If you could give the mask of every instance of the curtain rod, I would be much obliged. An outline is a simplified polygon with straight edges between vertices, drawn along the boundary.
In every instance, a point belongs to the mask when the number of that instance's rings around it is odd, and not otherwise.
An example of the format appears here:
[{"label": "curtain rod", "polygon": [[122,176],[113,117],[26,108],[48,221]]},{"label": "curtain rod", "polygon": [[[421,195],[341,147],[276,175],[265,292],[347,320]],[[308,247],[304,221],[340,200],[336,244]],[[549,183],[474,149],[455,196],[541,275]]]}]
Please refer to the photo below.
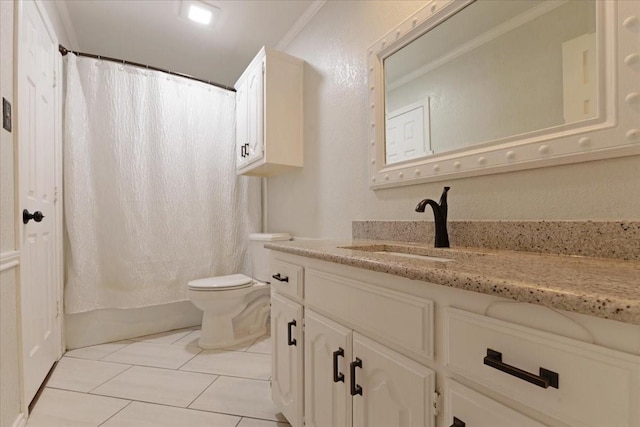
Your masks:
[{"label": "curtain rod", "polygon": [[236,92],[234,88],[225,85],[191,76],[186,74],[179,73],[164,69],[148,65],[125,60],[104,56],[92,54],[69,50],[63,46],[59,44],[59,51],[62,56],[72,53],[78,56],[93,58],[100,60],[115,62],[126,65],[130,65],[156,71],[197,81],[231,91]]}]

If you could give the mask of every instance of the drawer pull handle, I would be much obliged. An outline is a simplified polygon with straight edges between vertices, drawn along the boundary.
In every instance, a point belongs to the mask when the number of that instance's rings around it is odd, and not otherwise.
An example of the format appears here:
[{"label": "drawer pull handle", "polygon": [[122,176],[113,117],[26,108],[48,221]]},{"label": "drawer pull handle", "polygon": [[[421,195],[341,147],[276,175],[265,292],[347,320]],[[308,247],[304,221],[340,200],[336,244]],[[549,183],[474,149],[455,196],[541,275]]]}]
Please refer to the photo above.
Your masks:
[{"label": "drawer pull handle", "polygon": [[281,276],[279,272],[278,274],[272,275],[272,278],[281,282],[289,282],[289,280],[288,276]]},{"label": "drawer pull handle", "polygon": [[362,387],[357,384],[356,379],[356,367],[362,368],[362,360],[356,357],[356,360],[350,363],[351,388],[350,392],[352,396],[359,395],[363,395],[363,391]]},{"label": "drawer pull handle", "polygon": [[521,379],[538,386],[544,388],[552,387],[557,389],[559,386],[559,374],[555,372],[542,368],[539,368],[539,376],[502,362],[502,353],[491,349],[487,349],[487,354],[484,358],[484,364],[491,367]]},{"label": "drawer pull handle", "polygon": [[338,367],[338,357],[344,357],[344,349],[343,349],[339,347],[339,349],[333,352],[333,380],[335,383],[340,382],[344,382],[344,374],[340,373]]},{"label": "drawer pull handle", "polygon": [[464,427],[466,426],[465,422],[462,421],[456,417],[453,418],[453,424],[449,427]]},{"label": "drawer pull handle", "polygon": [[287,333],[287,341],[289,346],[296,346],[297,342],[296,338],[292,338],[292,327],[297,325],[297,323],[295,319],[287,323],[288,330]]}]

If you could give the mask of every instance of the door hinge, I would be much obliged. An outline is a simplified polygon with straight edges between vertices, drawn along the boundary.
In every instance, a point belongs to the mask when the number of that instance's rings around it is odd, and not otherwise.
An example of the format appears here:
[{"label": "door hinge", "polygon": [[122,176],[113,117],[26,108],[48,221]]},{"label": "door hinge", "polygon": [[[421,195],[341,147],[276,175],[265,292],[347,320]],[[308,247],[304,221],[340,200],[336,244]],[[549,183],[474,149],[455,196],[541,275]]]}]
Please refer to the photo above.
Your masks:
[{"label": "door hinge", "polygon": [[54,198],[53,202],[54,204],[57,203],[58,199],[58,187],[56,187],[58,186],[54,187]]},{"label": "door hinge", "polygon": [[56,88],[57,79],[57,75],[55,67],[53,70],[53,82],[52,87]]},{"label": "door hinge", "polygon": [[60,301],[56,301],[56,318],[59,318],[61,313],[60,312]]},{"label": "door hinge", "polygon": [[436,391],[432,393],[432,398],[433,414],[436,416],[440,414],[441,413],[442,403],[442,398],[441,394],[437,391]]}]

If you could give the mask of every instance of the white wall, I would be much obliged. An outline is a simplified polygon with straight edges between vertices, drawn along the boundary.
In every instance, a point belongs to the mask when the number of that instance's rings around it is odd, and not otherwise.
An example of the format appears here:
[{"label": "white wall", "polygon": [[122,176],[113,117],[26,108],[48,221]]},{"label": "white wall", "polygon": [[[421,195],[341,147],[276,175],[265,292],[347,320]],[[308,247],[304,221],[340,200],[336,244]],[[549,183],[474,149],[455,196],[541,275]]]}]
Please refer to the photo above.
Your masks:
[{"label": "white wall", "polygon": [[[19,354],[17,307],[17,268],[9,266],[10,262],[0,262],[3,271],[0,274],[0,427],[8,427],[12,425],[21,412]],[[14,117],[12,134],[5,130],[0,130],[0,259],[6,260],[16,249],[16,242],[14,218],[15,201],[14,194],[14,139],[16,122]],[[11,102],[15,113],[13,81],[13,26],[14,3],[10,1],[0,1],[0,95]]]},{"label": "white wall", "polygon": [[284,51],[305,60],[304,109],[305,165],[301,170],[268,179],[268,231],[285,231],[308,237],[351,237],[351,220],[433,220],[429,215],[414,213],[414,207],[424,197],[438,198],[444,185],[451,185],[449,216],[451,220],[640,220],[640,160],[638,156],[455,180],[374,191],[368,189],[367,121],[368,113],[367,65],[366,50],[375,41],[426,3],[424,1],[328,1]]}]

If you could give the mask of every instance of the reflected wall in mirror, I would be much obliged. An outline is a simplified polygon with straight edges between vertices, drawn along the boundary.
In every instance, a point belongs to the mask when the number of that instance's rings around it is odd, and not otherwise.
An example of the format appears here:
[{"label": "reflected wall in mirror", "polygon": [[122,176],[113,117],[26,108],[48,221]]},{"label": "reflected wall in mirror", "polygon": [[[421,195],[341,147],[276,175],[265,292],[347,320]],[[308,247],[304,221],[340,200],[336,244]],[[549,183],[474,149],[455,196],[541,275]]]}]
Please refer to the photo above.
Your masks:
[{"label": "reflected wall in mirror", "polygon": [[597,111],[596,20],[594,0],[565,1],[521,0],[501,1],[482,0],[471,4],[450,18],[384,60],[386,125],[386,160],[388,164],[436,153],[441,153],[507,137],[596,117]]},{"label": "reflected wall in mirror", "polygon": [[380,188],[636,154],[640,154],[640,56],[637,49],[640,32],[640,2],[581,0],[432,0],[422,9],[382,37],[368,51],[371,113],[369,149],[370,153],[370,188]]}]

